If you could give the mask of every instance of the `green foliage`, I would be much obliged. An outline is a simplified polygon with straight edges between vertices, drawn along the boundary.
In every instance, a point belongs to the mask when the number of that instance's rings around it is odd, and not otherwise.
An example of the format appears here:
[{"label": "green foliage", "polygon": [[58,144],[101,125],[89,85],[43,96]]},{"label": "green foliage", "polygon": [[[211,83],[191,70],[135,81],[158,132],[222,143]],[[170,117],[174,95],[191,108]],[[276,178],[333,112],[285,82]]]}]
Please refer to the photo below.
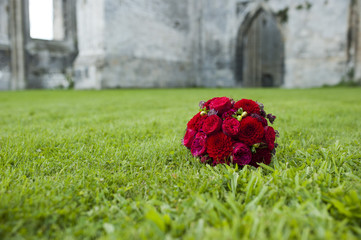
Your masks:
[{"label": "green foliage", "polygon": [[[355,78],[355,72],[354,68],[350,68],[345,75],[346,76],[343,76],[340,82],[336,85],[333,87],[355,87],[360,86],[361,81],[360,80]],[[329,86],[324,86],[327,87],[331,87]]]},{"label": "green foliage", "polygon": [[[312,5],[313,4],[308,1],[304,1],[304,3],[300,4],[299,3],[296,7],[297,10],[307,9],[305,10],[310,10],[312,6]],[[327,4],[326,2],[323,4]]]},{"label": "green foliage", "polygon": [[[361,112],[361,88],[330,88],[305,90],[259,89],[202,89],[146,90],[70,91],[44,91],[0,92],[0,239],[232,239],[361,239],[361,170],[360,166]],[[266,111],[278,116],[274,127],[280,131],[279,148],[270,166],[262,165],[257,169],[250,167],[217,166],[213,167],[201,164],[181,144],[187,121],[198,111],[198,102],[217,96],[230,96],[236,99],[250,98],[264,103]]]},{"label": "green foliage", "polygon": [[276,15],[281,23],[283,23],[283,24],[288,22],[288,15],[289,7],[285,7],[284,9],[279,10],[276,14]]}]

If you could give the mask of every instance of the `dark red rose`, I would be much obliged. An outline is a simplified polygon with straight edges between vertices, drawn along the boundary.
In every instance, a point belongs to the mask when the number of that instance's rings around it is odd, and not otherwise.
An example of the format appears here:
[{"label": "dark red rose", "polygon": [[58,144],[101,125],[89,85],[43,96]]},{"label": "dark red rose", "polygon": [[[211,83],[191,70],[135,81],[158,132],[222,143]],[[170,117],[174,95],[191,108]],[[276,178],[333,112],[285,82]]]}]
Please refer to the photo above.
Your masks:
[{"label": "dark red rose", "polygon": [[267,126],[264,128],[265,132],[265,140],[268,146],[268,149],[272,151],[274,149],[275,145],[274,145],[276,134],[275,130],[271,126]]},{"label": "dark red rose", "polygon": [[233,138],[237,137],[239,133],[240,129],[240,123],[237,119],[230,117],[232,118],[228,118],[223,121],[222,128],[223,133],[224,133],[229,136]]},{"label": "dark red rose", "polygon": [[240,124],[239,140],[249,146],[251,146],[256,143],[260,143],[262,140],[264,136],[264,128],[262,124],[256,119],[252,117],[247,117],[243,119],[242,120]]},{"label": "dark red rose", "polygon": [[266,148],[258,148],[255,154],[254,152],[252,155],[252,159],[249,165],[251,165],[255,167],[259,167],[260,166],[256,163],[263,163],[267,165],[269,165],[271,162],[272,155],[270,150]]},{"label": "dark red rose", "polygon": [[213,109],[218,112],[218,115],[221,116],[222,116],[223,113],[231,109],[232,108],[232,104],[230,99],[226,97],[216,97],[218,98],[213,98],[211,102],[209,104],[209,109]]},{"label": "dark red rose", "polygon": [[202,155],[206,151],[206,147],[207,135],[204,133],[201,132],[197,133],[195,137],[191,146],[191,152],[193,156],[197,157]]},{"label": "dark red rose", "polygon": [[261,115],[255,114],[251,114],[250,116],[257,119],[258,121],[262,123],[263,126],[267,126],[268,124],[267,120],[263,117]]},{"label": "dark red rose", "polygon": [[233,147],[232,158],[233,156],[233,163],[243,166],[250,163],[252,159],[252,153],[249,147],[246,145],[242,143],[235,143]]},{"label": "dark red rose", "polygon": [[192,145],[195,135],[197,132],[193,130],[188,128],[186,131],[185,135],[183,139],[183,145],[190,149]]},{"label": "dark red rose", "polygon": [[260,115],[261,114],[260,110],[260,106],[255,101],[248,99],[241,99],[234,104],[234,108],[238,109],[241,108],[249,114],[255,113]]},{"label": "dark red rose", "polygon": [[217,162],[224,160],[229,157],[232,152],[233,148],[233,142],[231,138],[226,135],[222,132],[219,132],[215,134],[210,136],[207,140],[207,152],[210,157],[211,157]]},{"label": "dark red rose", "polygon": [[221,118],[216,115],[211,115],[205,120],[202,127],[202,131],[208,135],[212,134],[220,130],[222,125],[222,121]]},{"label": "dark red rose", "polygon": [[237,110],[233,108],[227,111],[228,112],[223,113],[222,118],[222,119],[226,119],[229,118],[233,116]]},{"label": "dark red rose", "polygon": [[[215,97],[206,102],[201,101],[199,106],[202,112],[197,113],[187,124],[187,128],[182,143],[191,150],[192,155],[200,159],[201,162],[214,165],[235,163],[240,166],[249,165],[257,167],[259,163],[270,164],[272,156],[275,152],[276,148],[275,138],[278,137],[278,132],[268,125],[268,120],[272,123],[275,118],[273,115],[265,113],[263,104],[254,101],[249,99],[243,99],[237,102],[232,99],[225,97]],[[241,107],[245,113],[238,111]]]},{"label": "dark red rose", "polygon": [[204,103],[203,106],[204,107],[209,110],[210,108],[210,103],[215,99],[217,99],[215,98],[217,97],[213,98]]},{"label": "dark red rose", "polygon": [[208,117],[207,115],[201,116],[199,111],[187,124],[187,128],[190,129],[197,131],[199,131],[201,128],[205,119]]}]

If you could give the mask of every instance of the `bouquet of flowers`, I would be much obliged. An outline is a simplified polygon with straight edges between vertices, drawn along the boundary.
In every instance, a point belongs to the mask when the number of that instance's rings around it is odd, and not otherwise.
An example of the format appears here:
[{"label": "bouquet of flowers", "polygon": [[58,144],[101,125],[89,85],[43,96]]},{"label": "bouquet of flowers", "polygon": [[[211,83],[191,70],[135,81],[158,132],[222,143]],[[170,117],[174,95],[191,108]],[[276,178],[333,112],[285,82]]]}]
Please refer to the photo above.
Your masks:
[{"label": "bouquet of flowers", "polygon": [[270,164],[272,156],[275,152],[276,145],[275,140],[279,133],[272,127],[268,125],[268,120],[272,125],[277,116],[265,113],[263,104],[249,99],[243,99],[236,101],[227,97],[216,97],[206,101],[199,102],[200,111],[187,123],[187,128],[183,141],[183,145],[187,147],[195,157],[199,157],[201,162],[215,165],[218,164],[237,164],[241,166],[250,165],[258,167],[258,163]]}]

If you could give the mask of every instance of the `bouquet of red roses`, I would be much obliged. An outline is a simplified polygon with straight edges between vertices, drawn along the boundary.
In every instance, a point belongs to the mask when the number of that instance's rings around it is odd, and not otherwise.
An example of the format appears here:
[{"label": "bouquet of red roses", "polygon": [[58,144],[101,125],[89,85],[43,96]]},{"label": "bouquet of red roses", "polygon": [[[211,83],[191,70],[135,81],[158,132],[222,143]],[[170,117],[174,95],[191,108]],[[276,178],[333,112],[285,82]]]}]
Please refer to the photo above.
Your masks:
[{"label": "bouquet of red roses", "polygon": [[199,104],[200,110],[187,124],[187,128],[183,141],[183,145],[190,149],[193,156],[200,158],[201,162],[215,165],[224,163],[227,164],[250,165],[258,167],[258,163],[270,164],[272,156],[275,152],[277,145],[274,138],[278,137],[278,132],[272,127],[268,125],[268,120],[272,125],[277,116],[265,113],[263,104],[247,99],[242,99],[236,102],[232,99],[225,97],[215,97],[206,102],[202,100]]}]

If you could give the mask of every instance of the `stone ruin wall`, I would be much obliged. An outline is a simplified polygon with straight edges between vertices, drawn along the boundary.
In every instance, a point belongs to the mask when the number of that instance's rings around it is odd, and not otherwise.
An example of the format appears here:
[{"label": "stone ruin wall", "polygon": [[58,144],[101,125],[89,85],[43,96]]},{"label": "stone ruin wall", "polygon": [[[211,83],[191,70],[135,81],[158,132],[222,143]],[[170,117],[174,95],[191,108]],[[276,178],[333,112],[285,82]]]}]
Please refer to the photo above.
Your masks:
[{"label": "stone ruin wall", "polygon": [[105,20],[107,27],[105,32],[106,40],[105,44],[106,60],[106,65],[104,69],[104,86],[109,87],[183,87],[192,86],[193,82],[193,65],[190,57],[189,34],[190,25],[187,8],[189,3],[188,0],[179,1],[159,0],[129,0],[120,2],[118,1],[107,0],[105,8]]},{"label": "stone ruin wall", "polygon": [[[257,9],[262,8],[275,14],[279,23],[279,27],[283,35],[285,51],[284,70],[284,87],[290,88],[295,87],[310,87],[321,86],[325,84],[332,85],[339,83],[349,69],[347,56],[348,32],[349,26],[348,22],[350,1],[309,1],[311,5],[307,6],[307,1],[301,0],[270,0],[266,2],[256,1],[244,1],[225,0],[221,1],[213,1],[201,6],[203,27],[201,35],[202,57],[202,75],[204,86],[226,86],[230,87],[235,85],[234,70],[237,64],[234,59],[236,47],[237,32],[246,17]],[[281,14],[286,11],[286,17]]]},{"label": "stone ruin wall", "polygon": [[9,13],[8,15],[9,8],[8,1],[0,1],[0,90],[4,90],[11,89],[11,73],[10,64],[11,60],[10,55],[10,49],[9,28],[8,29],[9,22]]},{"label": "stone ruin wall", "polygon": [[350,1],[308,1],[312,5],[307,6],[304,1],[280,0],[275,0],[270,2],[270,6],[276,12],[288,8],[288,18],[283,27],[286,45],[285,74],[285,87],[312,87],[326,85],[324,84],[333,85],[339,83],[348,70],[347,65],[347,46],[348,22]]},{"label": "stone ruin wall", "polygon": [[[24,32],[24,49],[25,53],[27,88],[55,88],[67,86],[69,82],[68,78],[72,78],[72,66],[77,54],[77,47],[76,43],[77,35],[75,25],[76,20],[75,11],[75,2],[71,0],[54,0],[54,40],[50,40],[34,39],[30,37],[30,26],[29,21],[25,21]],[[29,20],[29,12],[25,10],[24,13],[24,18]],[[24,1],[24,9],[28,9],[27,1]]]},{"label": "stone ruin wall", "polygon": [[185,87],[193,85],[193,67],[190,48],[190,26],[188,12],[188,1],[148,0],[126,0],[121,2],[108,0],[92,1],[78,1],[77,10],[77,20],[79,36],[79,55],[75,63],[75,87],[80,88],[111,88],[134,87]]},{"label": "stone ruin wall", "polygon": [[[194,86],[221,87],[247,86],[237,83],[235,69],[241,67],[236,57],[239,41],[243,37],[241,29],[247,24],[252,25],[260,9],[276,20],[273,24],[281,34],[284,49],[283,72],[281,87],[310,87],[336,84],[352,72],[352,78],[361,80],[361,54],[359,40],[360,4],[358,0],[330,0],[326,1],[282,0],[259,1],[255,0],[220,0],[214,1],[192,0],[180,1],[158,0],[126,0],[122,1],[102,0],[82,1],[54,0],[54,7],[63,11],[54,11],[55,15],[54,24],[64,28],[54,34],[57,39],[53,41],[40,40],[30,38],[27,0],[2,0],[0,4],[0,89],[47,88],[66,87],[74,83],[76,88],[82,89],[87,88],[160,87],[190,87]],[[258,56],[250,56],[257,60]]]}]

